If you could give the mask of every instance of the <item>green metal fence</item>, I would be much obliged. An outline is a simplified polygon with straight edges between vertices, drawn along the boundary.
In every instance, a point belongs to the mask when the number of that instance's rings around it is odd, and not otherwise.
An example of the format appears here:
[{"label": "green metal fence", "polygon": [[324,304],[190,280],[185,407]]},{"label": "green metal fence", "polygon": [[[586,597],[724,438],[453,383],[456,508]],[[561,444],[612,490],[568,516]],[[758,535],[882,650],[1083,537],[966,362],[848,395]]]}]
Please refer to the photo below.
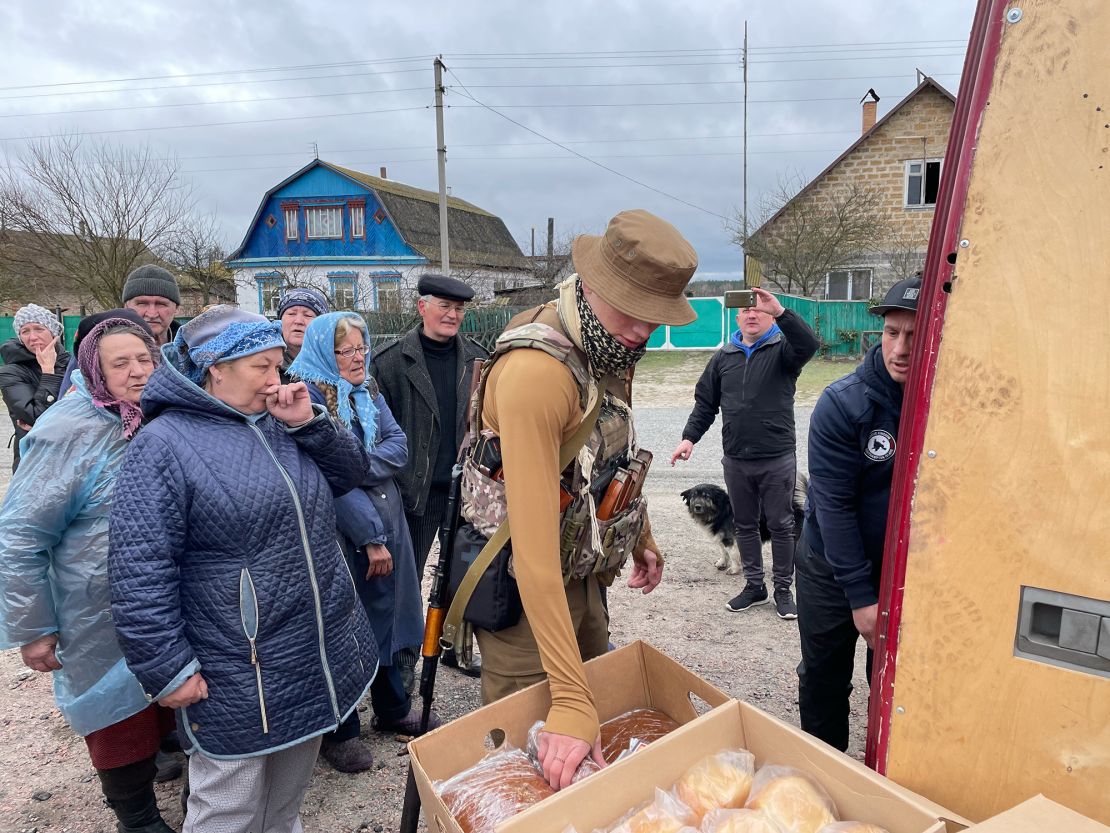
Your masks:
[{"label": "green metal fence", "polygon": [[[822,355],[847,357],[861,354],[873,341],[881,327],[881,321],[868,313],[869,301],[819,301],[803,297],[776,294],[784,306],[797,312],[814,330],[822,342]],[[722,347],[736,329],[735,311],[726,309],[722,297],[690,298],[698,318],[684,327],[659,327],[648,342],[648,348],[654,350],[708,350]],[[467,312],[461,331],[491,349],[496,338],[512,317],[524,308],[515,307],[479,307]],[[419,320],[417,313],[366,312],[364,316],[367,322],[373,347],[414,327]],[[80,316],[64,316],[66,348],[70,348]],[[11,317],[0,317],[0,343],[15,335]]]}]

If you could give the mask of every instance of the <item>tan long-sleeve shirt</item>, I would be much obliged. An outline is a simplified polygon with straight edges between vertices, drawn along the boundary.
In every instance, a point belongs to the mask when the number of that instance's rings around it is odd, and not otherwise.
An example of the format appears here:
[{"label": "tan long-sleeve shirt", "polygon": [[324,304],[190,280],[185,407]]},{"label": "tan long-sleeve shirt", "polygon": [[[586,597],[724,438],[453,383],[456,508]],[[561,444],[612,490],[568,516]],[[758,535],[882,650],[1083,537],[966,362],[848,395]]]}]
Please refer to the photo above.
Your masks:
[{"label": "tan long-sleeve shirt", "polygon": [[[547,731],[573,736],[592,744],[599,734],[599,723],[593,696],[588,687],[562,581],[559,552],[559,447],[575,432],[584,417],[575,380],[568,368],[555,358],[537,349],[516,349],[499,359],[490,371],[483,399],[483,423],[500,437],[515,573],[525,612],[536,639],[543,667],[548,676],[552,702],[546,725]],[[641,561],[645,549],[659,552],[646,523],[633,557]]]}]

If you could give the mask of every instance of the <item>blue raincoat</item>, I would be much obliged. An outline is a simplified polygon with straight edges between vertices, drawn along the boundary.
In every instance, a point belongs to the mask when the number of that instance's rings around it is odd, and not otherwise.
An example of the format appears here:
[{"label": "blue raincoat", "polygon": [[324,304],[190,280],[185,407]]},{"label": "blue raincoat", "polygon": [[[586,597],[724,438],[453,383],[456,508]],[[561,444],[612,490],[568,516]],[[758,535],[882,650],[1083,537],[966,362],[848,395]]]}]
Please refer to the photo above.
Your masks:
[{"label": "blue raincoat", "polygon": [[79,371],[71,377],[76,389],[49,408],[21,442],[22,462],[12,480],[0,513],[0,648],[20,647],[48,634],[58,633],[57,657],[63,669],[53,672],[56,703],[74,731],[83,736],[121,721],[150,705],[139,683],[125,664],[112,622],[107,567],[109,514],[116,479],[127,447],[119,415],[94,405]]}]

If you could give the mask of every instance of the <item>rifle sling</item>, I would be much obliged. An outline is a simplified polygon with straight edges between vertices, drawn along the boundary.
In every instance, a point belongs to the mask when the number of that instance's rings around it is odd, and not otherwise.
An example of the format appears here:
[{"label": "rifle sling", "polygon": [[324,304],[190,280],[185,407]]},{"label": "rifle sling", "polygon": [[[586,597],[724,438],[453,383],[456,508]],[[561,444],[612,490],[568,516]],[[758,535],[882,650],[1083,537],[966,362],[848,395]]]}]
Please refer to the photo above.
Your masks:
[{"label": "rifle sling", "polygon": [[[507,518],[496,530],[467,570],[451,603],[445,619],[440,644],[446,650],[453,648],[455,639],[461,625],[467,605],[476,586],[488,567],[510,538],[509,524]],[[560,447],[559,472],[563,471],[578,454],[587,441],[595,426],[605,397],[605,385],[599,385],[596,403],[580,424],[573,435]]]}]

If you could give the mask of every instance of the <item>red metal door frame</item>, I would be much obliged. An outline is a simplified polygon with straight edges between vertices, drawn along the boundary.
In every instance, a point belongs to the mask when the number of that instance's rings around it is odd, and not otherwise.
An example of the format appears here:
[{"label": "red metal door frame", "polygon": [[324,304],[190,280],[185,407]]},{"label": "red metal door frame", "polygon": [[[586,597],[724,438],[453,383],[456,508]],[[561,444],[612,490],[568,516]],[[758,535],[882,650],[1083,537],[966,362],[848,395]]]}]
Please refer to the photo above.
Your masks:
[{"label": "red metal door frame", "polygon": [[906,387],[898,439],[899,453],[895,466],[884,548],[884,561],[879,602],[880,618],[871,685],[866,753],[866,764],[884,775],[887,768],[891,716],[908,549],[911,531],[910,514],[920,456],[922,452],[948,296],[952,290],[953,270],[981,118],[987,105],[1009,0],[978,0],[948,143],[926,258],[911,368]]}]

